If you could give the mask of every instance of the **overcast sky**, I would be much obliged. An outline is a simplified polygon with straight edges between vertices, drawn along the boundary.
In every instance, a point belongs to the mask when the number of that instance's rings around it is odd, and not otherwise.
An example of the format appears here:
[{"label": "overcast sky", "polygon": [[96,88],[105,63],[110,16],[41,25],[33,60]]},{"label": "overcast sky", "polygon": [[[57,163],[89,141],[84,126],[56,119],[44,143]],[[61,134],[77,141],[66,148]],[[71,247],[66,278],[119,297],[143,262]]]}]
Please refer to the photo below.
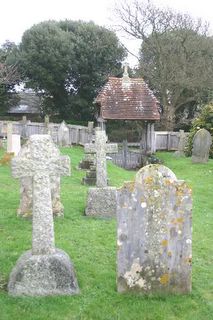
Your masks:
[{"label": "overcast sky", "polygon": [[[0,44],[4,44],[5,40],[9,40],[18,43],[20,43],[23,32],[28,29],[34,24],[47,20],[65,20],[63,19],[93,21],[99,25],[110,26],[112,23],[111,19],[112,15],[112,10],[115,4],[116,0],[3,0],[0,7],[1,11],[0,18]],[[169,7],[182,12],[186,12],[195,17],[200,17],[212,23],[211,27],[213,31],[213,0],[204,0],[200,1],[196,0],[153,0],[153,2],[160,6]],[[137,44],[132,40],[121,39],[132,51],[137,50]]]}]

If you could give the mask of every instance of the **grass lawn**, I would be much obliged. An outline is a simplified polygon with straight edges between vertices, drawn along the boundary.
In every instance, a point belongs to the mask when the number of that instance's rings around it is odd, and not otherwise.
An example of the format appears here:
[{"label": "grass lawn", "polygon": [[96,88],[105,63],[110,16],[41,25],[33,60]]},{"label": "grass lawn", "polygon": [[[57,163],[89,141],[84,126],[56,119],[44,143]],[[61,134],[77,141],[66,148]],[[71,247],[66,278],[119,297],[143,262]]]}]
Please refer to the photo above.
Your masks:
[{"label": "grass lawn", "polygon": [[[11,270],[22,253],[31,248],[31,221],[17,218],[16,212],[19,202],[19,182],[11,177],[10,168],[6,166],[0,166],[0,314],[0,320],[106,320],[208,320],[213,319],[213,195],[212,191],[213,181],[213,159],[206,164],[192,164],[190,158],[174,158],[171,153],[158,153],[159,157],[164,160],[164,164],[174,171],[178,178],[186,180],[193,190],[193,289],[191,295],[179,296],[171,295],[167,297],[146,297],[129,294],[120,294],[116,292],[116,223],[115,219],[108,220],[84,217],[84,211],[87,191],[88,187],[81,185],[81,179],[86,173],[75,169],[83,155],[83,150],[79,147],[74,147],[70,149],[66,148],[62,150],[63,154],[70,154],[72,165],[72,177],[62,177],[62,202],[65,208],[65,217],[55,219],[55,230],[56,246],[66,251],[70,256],[74,264],[81,292],[78,296],[19,298],[9,297],[6,291],[6,285]],[[109,163],[108,168],[109,177],[112,185],[121,186],[125,180],[133,180],[135,172],[123,170]],[[0,149],[0,157],[4,154]]]}]

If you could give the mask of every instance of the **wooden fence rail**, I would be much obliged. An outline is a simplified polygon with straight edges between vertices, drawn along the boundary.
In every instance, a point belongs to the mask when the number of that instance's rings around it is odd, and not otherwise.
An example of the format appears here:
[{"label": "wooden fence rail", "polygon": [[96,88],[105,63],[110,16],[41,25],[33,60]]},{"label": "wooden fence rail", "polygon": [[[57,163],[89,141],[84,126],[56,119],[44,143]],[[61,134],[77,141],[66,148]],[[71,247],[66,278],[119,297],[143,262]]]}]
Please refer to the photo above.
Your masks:
[{"label": "wooden fence rail", "polygon": [[[88,127],[84,126],[72,125],[66,125],[69,129],[69,145],[76,144],[83,145],[86,143],[92,142],[92,139],[94,139],[94,129],[92,125],[91,127],[91,122],[89,122]],[[174,150],[174,151],[178,149],[179,138],[180,134],[179,132],[155,131],[154,136],[155,150],[166,150],[170,151]],[[47,125],[44,123],[38,123],[27,121],[26,123],[20,122],[12,122],[13,126],[13,134],[19,134],[23,137],[29,138],[28,137],[33,134],[43,134],[47,133]],[[50,123],[48,125],[48,129],[55,143],[57,143],[58,135],[58,131],[60,124]],[[7,128],[7,121],[0,121],[0,137],[6,136]],[[128,143],[128,147],[139,147],[141,143]],[[186,132],[185,135],[189,135]]]},{"label": "wooden fence rail", "polygon": [[[48,128],[47,130],[47,125],[44,123],[39,123],[31,122],[27,121],[26,123],[18,122],[12,122],[13,126],[13,134],[18,134],[22,136],[23,137],[27,138],[33,134],[43,134],[47,133],[48,130],[51,135],[52,137],[54,142],[57,143],[58,137],[58,131],[60,124],[50,123],[48,124]],[[69,145],[76,144],[80,145],[84,145],[84,144],[92,141],[94,133],[94,129],[95,128],[91,127],[91,123],[88,123],[88,127],[75,125],[71,125],[67,124],[67,126],[69,130]],[[6,137],[7,135],[7,121],[0,121],[0,137]]]}]

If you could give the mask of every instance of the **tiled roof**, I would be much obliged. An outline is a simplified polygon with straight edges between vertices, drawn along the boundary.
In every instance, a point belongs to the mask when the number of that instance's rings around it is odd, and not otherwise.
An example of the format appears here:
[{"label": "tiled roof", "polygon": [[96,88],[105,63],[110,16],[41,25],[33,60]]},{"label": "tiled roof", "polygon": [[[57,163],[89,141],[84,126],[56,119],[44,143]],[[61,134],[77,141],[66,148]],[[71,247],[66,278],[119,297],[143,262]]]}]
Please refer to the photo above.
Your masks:
[{"label": "tiled roof", "polygon": [[104,86],[94,101],[100,105],[100,116],[104,119],[112,119],[135,120],[160,120],[159,107],[159,103],[153,93],[148,87],[142,78],[129,78],[128,76],[123,78],[109,77],[108,82]]}]

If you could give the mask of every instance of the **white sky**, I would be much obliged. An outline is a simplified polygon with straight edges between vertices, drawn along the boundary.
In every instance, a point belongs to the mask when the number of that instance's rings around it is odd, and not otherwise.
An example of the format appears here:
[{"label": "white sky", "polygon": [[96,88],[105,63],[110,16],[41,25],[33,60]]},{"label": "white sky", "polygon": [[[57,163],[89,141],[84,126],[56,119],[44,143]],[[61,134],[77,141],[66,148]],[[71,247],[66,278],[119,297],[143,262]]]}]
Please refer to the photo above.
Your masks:
[{"label": "white sky", "polygon": [[[112,15],[112,10],[116,1],[117,0],[35,0],[2,0],[0,6],[0,45],[9,40],[18,43],[20,43],[23,32],[28,29],[34,24],[47,20],[65,20],[63,19],[77,20],[81,19],[87,21],[91,20],[100,25],[110,26],[112,23],[111,19]],[[200,17],[205,20],[209,21],[213,31],[213,0],[153,0],[153,2],[160,6],[172,8],[182,12],[186,12],[195,17]],[[122,39],[121,39],[130,50],[136,53],[138,47],[137,43],[132,40]],[[130,62],[134,63],[131,59]]]}]

